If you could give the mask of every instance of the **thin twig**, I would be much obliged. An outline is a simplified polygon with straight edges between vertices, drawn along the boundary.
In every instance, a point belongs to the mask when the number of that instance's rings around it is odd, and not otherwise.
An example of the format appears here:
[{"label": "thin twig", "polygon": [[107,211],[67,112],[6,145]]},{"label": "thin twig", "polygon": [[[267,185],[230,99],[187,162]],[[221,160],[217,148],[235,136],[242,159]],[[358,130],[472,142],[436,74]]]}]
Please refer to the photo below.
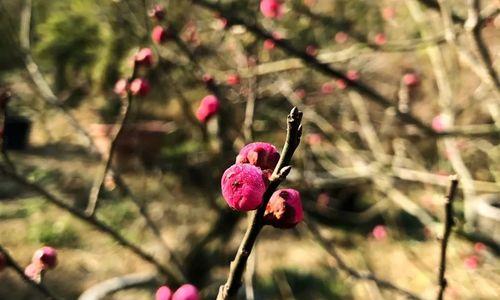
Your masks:
[{"label": "thin twig", "polygon": [[93,216],[86,215],[85,213],[69,205],[63,200],[51,193],[41,186],[12,171],[5,168],[4,166],[0,165],[0,173],[6,176],[26,189],[34,191],[42,196],[50,202],[73,215],[75,217],[95,227],[100,231],[113,238],[117,243],[130,250],[142,259],[156,267],[157,270],[168,277],[174,285],[179,284],[183,282],[182,278],[178,275],[169,267],[162,264],[151,255],[147,253],[138,246],[127,239],[125,237],[108,225],[99,220]]},{"label": "thin twig", "polygon": [[326,240],[321,234],[315,224],[310,221],[306,223],[306,227],[309,233],[313,238],[313,240],[319,244],[336,262],[339,269],[343,271],[349,275],[359,280],[367,280],[375,282],[379,287],[384,289],[391,290],[408,298],[416,300],[421,299],[420,297],[409,291],[403,289],[390,282],[380,279],[371,273],[365,272],[360,272],[349,266],[342,258],[331,241]]},{"label": "thin twig", "polygon": [[260,232],[264,225],[263,220],[264,213],[268,202],[270,198],[279,185],[286,177],[291,170],[290,163],[293,155],[300,142],[302,131],[301,121],[303,113],[294,107],[288,116],[287,121],[287,135],[285,144],[279,161],[271,177],[269,185],[263,196],[263,200],[261,206],[251,215],[249,224],[247,230],[236,255],[235,259],[231,262],[230,271],[227,281],[224,285],[220,287],[217,300],[222,300],[235,299],[237,293],[242,283],[242,276],[249,256]]},{"label": "thin twig", "polygon": [[438,277],[438,283],[440,288],[438,293],[437,300],[442,300],[445,290],[447,286],[447,281],[445,277],[446,265],[446,255],[447,247],[452,228],[454,224],[453,217],[453,202],[456,195],[459,181],[457,175],[452,175],[454,176],[450,176],[450,183],[446,197],[445,208],[445,220],[443,237],[441,242],[440,263]]},{"label": "thin twig", "polygon": [[58,297],[47,288],[43,283],[39,283],[33,280],[26,275],[21,267],[15,260],[8,252],[7,250],[0,245],[0,254],[4,254],[3,255],[6,261],[6,265],[11,268],[26,282],[41,293],[48,299],[56,300],[61,298]]}]

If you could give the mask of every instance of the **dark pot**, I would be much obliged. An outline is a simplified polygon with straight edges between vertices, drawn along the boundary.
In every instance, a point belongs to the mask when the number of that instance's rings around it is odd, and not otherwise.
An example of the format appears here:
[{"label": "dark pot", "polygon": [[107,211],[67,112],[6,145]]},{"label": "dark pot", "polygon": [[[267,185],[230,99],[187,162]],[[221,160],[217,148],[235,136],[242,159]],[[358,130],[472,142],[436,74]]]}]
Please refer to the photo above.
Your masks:
[{"label": "dark pot", "polygon": [[28,119],[24,117],[20,116],[7,116],[5,123],[3,141],[3,150],[23,150],[27,148],[31,126],[32,122]]}]

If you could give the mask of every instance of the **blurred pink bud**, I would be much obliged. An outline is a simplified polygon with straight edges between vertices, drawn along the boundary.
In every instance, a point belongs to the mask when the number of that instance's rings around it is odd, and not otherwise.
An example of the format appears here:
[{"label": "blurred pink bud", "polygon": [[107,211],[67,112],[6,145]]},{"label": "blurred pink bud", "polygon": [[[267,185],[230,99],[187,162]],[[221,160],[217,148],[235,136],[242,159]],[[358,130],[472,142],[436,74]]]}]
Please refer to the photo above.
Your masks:
[{"label": "blurred pink bud", "polygon": [[135,62],[139,65],[143,65],[148,67],[152,65],[153,61],[153,53],[151,49],[149,48],[142,48],[136,53],[135,58]]},{"label": "blurred pink bud", "polygon": [[318,50],[316,46],[312,45],[308,45],[306,48],[306,53],[311,56],[316,56],[318,54]]},{"label": "blurred pink bud", "polygon": [[387,36],[383,33],[379,33],[375,35],[374,40],[375,44],[379,46],[381,46],[387,43]]},{"label": "blurred pink bud", "polygon": [[32,258],[32,263],[40,266],[44,269],[50,269],[54,268],[57,264],[57,250],[51,247],[46,246],[41,248],[36,251],[35,252]]},{"label": "blurred pink bud", "polygon": [[41,274],[43,270],[43,266],[36,263],[31,263],[25,268],[24,273],[24,274],[32,280],[39,283],[41,282]]},{"label": "blurred pink bud", "polygon": [[436,116],[435,116],[432,121],[432,128],[437,132],[443,132],[448,128],[449,124],[448,118],[445,115],[441,114]]},{"label": "blurred pink bud", "polygon": [[267,50],[271,50],[275,48],[275,45],[274,40],[270,39],[266,39],[263,44],[264,49]]},{"label": "blurred pink bud", "polygon": [[207,95],[201,100],[200,105],[197,110],[196,112],[196,116],[199,121],[203,123],[205,123],[212,117],[217,114],[220,108],[220,103],[217,97],[213,95]]},{"label": "blurred pink bud", "polygon": [[235,164],[228,168],[223,174],[221,182],[222,194],[228,205],[232,208],[238,211],[249,211],[258,208],[261,204],[263,195],[266,189],[266,185],[263,177],[263,173],[260,168],[250,164]]},{"label": "blurred pink bud", "polygon": [[475,255],[471,255],[467,257],[466,257],[464,261],[465,266],[467,269],[474,270],[478,268],[479,264],[479,257]]},{"label": "blurred pink bud", "polygon": [[386,7],[382,9],[382,15],[385,20],[390,20],[394,18],[396,13],[395,9],[392,7]]},{"label": "blurred pink bud", "polygon": [[228,22],[228,20],[226,18],[222,17],[217,17],[217,29],[220,30],[227,28]]},{"label": "blurred pink bud", "polygon": [[347,82],[345,80],[341,79],[337,79],[336,82],[337,87],[341,90],[343,90],[347,88]]},{"label": "blurred pink bud", "polygon": [[263,15],[267,18],[280,18],[283,14],[283,9],[281,0],[261,0],[260,5],[260,10]]},{"label": "blurred pink bud", "polygon": [[169,39],[173,38],[174,34],[171,30],[165,28],[159,25],[158,25],[154,27],[152,31],[152,39],[155,43],[160,44],[161,44],[168,40]]},{"label": "blurred pink bud", "polygon": [[301,99],[305,98],[306,94],[306,91],[303,89],[298,89],[294,91],[295,96]]},{"label": "blurred pink bud", "polygon": [[321,143],[323,138],[322,137],[320,134],[316,133],[311,133],[313,134],[308,134],[306,140],[307,138],[307,143],[311,145],[317,145]]},{"label": "blurred pink bud", "polygon": [[321,87],[321,92],[324,94],[331,94],[334,90],[334,84],[331,82],[325,82],[327,83],[323,83]]},{"label": "blurred pink bud", "polygon": [[240,151],[236,158],[236,164],[249,163],[258,167],[264,170],[273,170],[277,164],[280,158],[280,154],[278,153],[277,148],[273,145],[268,143],[262,142],[256,142],[245,145]]},{"label": "blurred pink bud", "polygon": [[476,242],[474,245],[474,251],[478,253],[482,253],[486,248],[486,245],[485,244],[480,242]]},{"label": "blurred pink bud", "polygon": [[119,79],[115,84],[113,92],[121,96],[123,96],[127,94],[127,91],[129,87],[128,81],[125,79]]},{"label": "blurred pink bud", "polygon": [[240,83],[240,78],[238,74],[229,74],[227,77],[226,81],[228,85],[236,85]]},{"label": "blurred pink bud", "polygon": [[411,72],[412,73],[408,73],[404,74],[402,79],[404,84],[409,87],[415,87],[419,85],[420,84],[420,80],[419,76],[415,73]]},{"label": "blurred pink bud", "polygon": [[324,209],[328,207],[330,202],[330,196],[328,193],[322,192],[324,193],[319,194],[316,201],[316,205],[318,209]]},{"label": "blurred pink bud", "polygon": [[202,77],[203,82],[208,85],[214,84],[214,77],[210,74],[204,74]]},{"label": "blurred pink bud", "polygon": [[359,72],[356,70],[348,70],[346,74],[346,77],[351,80],[354,81],[358,80],[360,77]]},{"label": "blurred pink bud", "polygon": [[198,290],[194,285],[188,284],[184,284],[176,290],[172,297],[172,300],[199,300],[200,298]]},{"label": "blurred pink bud", "polygon": [[281,228],[285,229],[294,227],[303,220],[303,211],[300,194],[296,189],[281,189],[274,192],[267,205],[264,215],[264,222],[267,224],[277,228]]},{"label": "blurred pink bud", "polygon": [[133,95],[144,97],[145,96],[149,93],[150,89],[151,88],[148,80],[143,78],[136,78],[131,82],[130,86],[130,90]]},{"label": "blurred pink bud", "polygon": [[336,33],[335,37],[335,41],[340,44],[342,44],[346,42],[348,40],[349,36],[346,32],[340,31]]},{"label": "blurred pink bud", "polygon": [[172,292],[170,288],[166,286],[161,286],[156,292],[155,296],[155,300],[171,300],[172,296]]},{"label": "blurred pink bud", "polygon": [[160,21],[164,19],[165,15],[165,10],[163,6],[159,4],[157,4],[149,11],[148,15],[152,18],[157,19],[155,20]]},{"label": "blurred pink bud", "polygon": [[6,259],[3,253],[0,253],[0,272],[6,267],[7,263]]},{"label": "blurred pink bud", "polygon": [[387,232],[386,227],[383,225],[378,225],[374,227],[372,231],[372,234],[375,239],[380,241],[386,239],[387,235],[388,235]]}]

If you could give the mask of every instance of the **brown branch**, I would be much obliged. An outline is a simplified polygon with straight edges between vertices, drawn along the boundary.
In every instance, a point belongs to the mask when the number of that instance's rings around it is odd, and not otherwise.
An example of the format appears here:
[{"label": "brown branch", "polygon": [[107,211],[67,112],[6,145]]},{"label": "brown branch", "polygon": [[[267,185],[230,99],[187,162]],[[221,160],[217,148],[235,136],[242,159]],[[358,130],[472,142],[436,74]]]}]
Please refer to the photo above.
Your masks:
[{"label": "brown branch", "polygon": [[441,242],[440,263],[438,277],[438,283],[440,287],[437,297],[437,300],[442,300],[445,290],[447,286],[447,281],[445,277],[446,265],[446,255],[447,247],[452,228],[454,224],[453,217],[453,202],[457,192],[459,180],[457,175],[452,175],[454,176],[450,176],[450,183],[446,197],[445,208],[445,220],[443,237]]},{"label": "brown branch", "polygon": [[312,239],[316,242],[336,261],[338,268],[354,278],[361,280],[366,280],[375,282],[379,287],[389,290],[391,290],[408,298],[416,300],[421,299],[420,297],[409,291],[403,289],[397,286],[390,282],[380,279],[373,274],[368,272],[360,272],[351,267],[345,262],[337,251],[333,243],[325,239],[321,234],[315,224],[311,222],[306,222],[306,226],[309,233],[315,239]]},{"label": "brown branch", "polygon": [[26,275],[25,274],[22,268],[8,252],[7,250],[0,245],[0,254],[4,254],[3,255],[6,261],[6,265],[11,268],[27,283],[44,295],[48,299],[54,300],[61,299],[52,293],[43,283],[39,283],[33,280]]},{"label": "brown branch", "polygon": [[161,273],[168,276],[174,286],[183,282],[182,278],[178,275],[169,267],[163,265],[150,254],[147,253],[138,246],[127,239],[122,235],[111,227],[93,216],[90,216],[79,210],[69,205],[63,200],[51,193],[41,186],[12,171],[5,168],[4,166],[0,165],[0,173],[6,176],[26,189],[31,190],[39,194],[53,204],[69,213],[75,217],[93,226],[100,231],[111,237],[119,244],[128,249],[145,261],[152,265]]},{"label": "brown branch", "polygon": [[288,116],[287,121],[287,135],[285,144],[279,161],[273,172],[269,185],[263,196],[263,200],[261,206],[251,215],[251,219],[244,237],[241,243],[235,258],[231,263],[229,276],[226,283],[220,287],[217,300],[235,299],[237,293],[242,283],[242,276],[245,269],[246,263],[259,234],[264,225],[263,220],[264,213],[268,202],[270,198],[279,185],[286,177],[289,173],[291,169],[290,163],[293,155],[300,142],[302,131],[301,121],[303,113],[294,107]]}]

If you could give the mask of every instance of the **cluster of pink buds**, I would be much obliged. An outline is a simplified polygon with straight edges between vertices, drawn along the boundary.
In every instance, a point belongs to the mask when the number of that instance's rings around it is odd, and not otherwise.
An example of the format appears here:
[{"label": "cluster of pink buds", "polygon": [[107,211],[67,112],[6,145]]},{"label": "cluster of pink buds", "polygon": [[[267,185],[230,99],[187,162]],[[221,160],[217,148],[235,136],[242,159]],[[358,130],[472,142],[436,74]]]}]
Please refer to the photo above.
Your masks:
[{"label": "cluster of pink buds", "polygon": [[[222,176],[221,183],[222,194],[228,205],[232,208],[238,211],[248,211],[256,209],[262,205],[263,197],[269,183],[270,176],[278,163],[280,156],[275,146],[271,144],[262,142],[255,142],[249,144],[242,148],[236,158],[236,163],[227,169]],[[299,192],[293,189],[283,189],[275,192],[271,197],[266,207],[264,218],[265,224],[278,228],[289,228],[293,227],[303,219],[303,211]]]},{"label": "cluster of pink buds", "polygon": [[26,276],[33,280],[37,282],[41,282],[43,272],[47,271],[47,270],[55,268],[57,264],[57,250],[51,247],[46,246],[37,250],[33,255],[31,263],[25,268],[24,272]]},{"label": "cluster of pink buds", "polygon": [[165,285],[160,287],[156,292],[155,299],[158,300],[199,300],[200,298],[198,290],[194,285],[189,284],[185,284],[180,287],[173,293],[169,287]]},{"label": "cluster of pink buds", "polygon": [[196,116],[199,121],[203,123],[205,123],[211,118],[217,114],[220,108],[220,103],[217,97],[213,95],[206,95],[201,101],[200,105],[197,110],[196,112]]},{"label": "cluster of pink buds", "polygon": [[[135,96],[139,96],[143,97],[147,95],[150,91],[151,87],[149,82],[146,78],[138,77],[129,82],[129,80],[123,78],[118,80],[115,84],[113,91],[118,95],[122,97],[126,96],[128,92]],[[152,66],[154,62],[152,49],[148,48],[141,48],[133,57],[134,66],[138,67],[143,66],[147,68]]]},{"label": "cluster of pink buds", "polygon": [[282,0],[261,0],[260,5],[260,10],[263,15],[267,18],[273,19],[280,18],[283,14],[283,5],[281,1]]}]

